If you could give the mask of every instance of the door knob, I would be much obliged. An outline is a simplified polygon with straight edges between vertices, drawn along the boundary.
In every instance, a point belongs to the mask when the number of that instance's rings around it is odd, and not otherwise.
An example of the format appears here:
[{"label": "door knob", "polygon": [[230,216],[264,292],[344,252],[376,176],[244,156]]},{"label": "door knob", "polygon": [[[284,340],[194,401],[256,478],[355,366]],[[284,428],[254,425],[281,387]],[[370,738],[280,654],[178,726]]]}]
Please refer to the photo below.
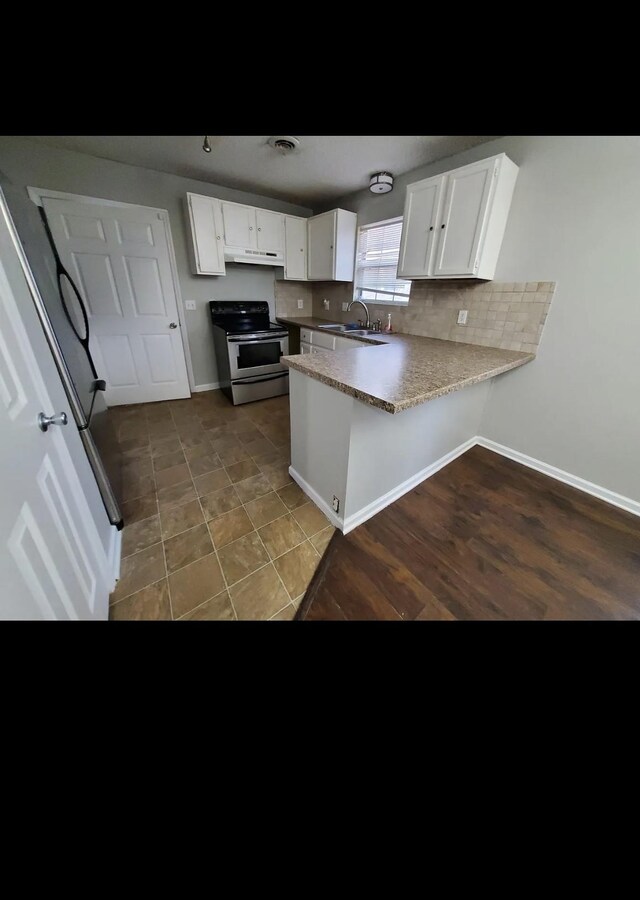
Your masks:
[{"label": "door knob", "polygon": [[40,412],[37,419],[39,428],[44,432],[48,431],[49,426],[56,425],[67,425],[68,421],[67,413],[63,412],[56,415],[47,416],[42,412]]},{"label": "door knob", "polygon": [[172,321],[169,325],[170,330],[171,329],[173,329],[177,328],[177,323],[173,322]]}]

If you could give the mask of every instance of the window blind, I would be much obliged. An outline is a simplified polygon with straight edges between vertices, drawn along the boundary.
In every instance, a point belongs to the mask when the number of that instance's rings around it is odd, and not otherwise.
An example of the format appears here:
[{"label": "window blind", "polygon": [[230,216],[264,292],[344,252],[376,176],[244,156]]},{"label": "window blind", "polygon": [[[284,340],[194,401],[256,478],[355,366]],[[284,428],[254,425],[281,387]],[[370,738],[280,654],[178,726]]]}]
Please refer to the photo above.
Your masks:
[{"label": "window blind", "polygon": [[356,256],[355,287],[355,296],[360,299],[388,303],[408,303],[411,282],[397,278],[397,268],[402,227],[402,219],[398,218],[360,228]]}]

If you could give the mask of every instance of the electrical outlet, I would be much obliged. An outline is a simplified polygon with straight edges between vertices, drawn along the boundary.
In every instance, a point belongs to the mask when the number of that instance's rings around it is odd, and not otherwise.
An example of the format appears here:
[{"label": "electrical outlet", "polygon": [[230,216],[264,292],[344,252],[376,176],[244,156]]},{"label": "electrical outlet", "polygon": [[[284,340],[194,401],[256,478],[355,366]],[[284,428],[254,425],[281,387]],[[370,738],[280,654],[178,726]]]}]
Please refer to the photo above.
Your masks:
[{"label": "electrical outlet", "polygon": [[185,300],[185,308],[186,310],[195,311],[196,309],[196,305],[195,301],[191,301],[187,300],[186,302]]},{"label": "electrical outlet", "polygon": [[304,300],[302,299],[298,299],[297,302],[297,308],[299,309],[303,309],[304,307]]},{"label": "electrical outlet", "polygon": [[462,325],[467,325],[468,310],[459,310],[457,320],[457,324]]},{"label": "electrical outlet", "polygon": [[348,306],[349,306],[348,302],[344,301],[346,302],[342,302],[342,311],[344,312],[348,311]]},{"label": "electrical outlet", "polygon": [[332,505],[333,509],[336,513],[339,512],[340,501],[334,494]]},{"label": "electrical outlet", "polygon": [[328,299],[324,298],[323,299],[323,308],[328,311],[330,308],[330,302]]}]

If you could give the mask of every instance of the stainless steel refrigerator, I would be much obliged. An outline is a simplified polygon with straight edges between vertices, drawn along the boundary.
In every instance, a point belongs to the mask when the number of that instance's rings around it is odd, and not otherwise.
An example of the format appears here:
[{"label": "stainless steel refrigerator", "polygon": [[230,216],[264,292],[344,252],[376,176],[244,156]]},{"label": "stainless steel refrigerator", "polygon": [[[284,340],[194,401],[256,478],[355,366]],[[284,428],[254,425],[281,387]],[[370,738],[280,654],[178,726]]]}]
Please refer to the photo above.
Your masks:
[{"label": "stainless steel refrigerator", "polygon": [[57,367],[81,438],[101,494],[109,521],[120,529],[123,524],[119,505],[121,489],[121,459],[116,429],[103,396],[104,384],[95,368],[89,348],[89,322],[83,300],[75,283],[61,262],[49,231],[44,210],[32,202],[24,186],[14,185],[0,170],[0,203],[3,194],[25,254],[23,269],[46,337]]}]

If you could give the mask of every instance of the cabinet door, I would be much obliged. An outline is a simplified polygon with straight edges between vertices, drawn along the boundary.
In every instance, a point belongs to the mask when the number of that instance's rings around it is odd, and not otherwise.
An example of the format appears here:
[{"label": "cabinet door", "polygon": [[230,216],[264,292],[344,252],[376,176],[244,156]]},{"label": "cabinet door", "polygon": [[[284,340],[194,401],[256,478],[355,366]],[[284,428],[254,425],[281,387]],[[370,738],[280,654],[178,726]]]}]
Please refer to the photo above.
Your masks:
[{"label": "cabinet door", "polygon": [[407,186],[397,273],[399,277],[413,277],[431,275],[432,261],[441,203],[443,186],[446,176],[439,176]]},{"label": "cabinet door", "polygon": [[284,277],[288,280],[307,280],[306,266],[307,262],[307,220],[296,217],[285,216],[284,226],[285,230],[285,270]]},{"label": "cabinet door", "polygon": [[446,195],[443,217],[440,227],[433,274],[437,276],[453,276],[474,274],[478,268],[478,252],[486,221],[494,183],[495,159],[489,159],[453,171],[447,176]]},{"label": "cabinet door", "polygon": [[313,336],[313,348],[321,348],[327,350],[334,350],[335,346],[335,335],[322,331],[317,331]]},{"label": "cabinet door", "polygon": [[334,243],[336,219],[335,210],[308,219],[308,280],[334,280]]},{"label": "cabinet door", "polygon": [[304,355],[304,354],[308,354],[307,355],[312,353],[312,344],[301,341],[300,344],[300,353]]},{"label": "cabinet door", "polygon": [[256,211],[254,207],[221,202],[224,225],[224,242],[228,246],[251,249],[256,248]]},{"label": "cabinet door", "polygon": [[193,194],[188,194],[189,211],[195,261],[196,274],[225,275],[224,250],[224,243],[220,200]]},{"label": "cabinet door", "polygon": [[257,247],[259,250],[284,252],[284,218],[283,214],[261,209],[256,209],[257,243]]}]

